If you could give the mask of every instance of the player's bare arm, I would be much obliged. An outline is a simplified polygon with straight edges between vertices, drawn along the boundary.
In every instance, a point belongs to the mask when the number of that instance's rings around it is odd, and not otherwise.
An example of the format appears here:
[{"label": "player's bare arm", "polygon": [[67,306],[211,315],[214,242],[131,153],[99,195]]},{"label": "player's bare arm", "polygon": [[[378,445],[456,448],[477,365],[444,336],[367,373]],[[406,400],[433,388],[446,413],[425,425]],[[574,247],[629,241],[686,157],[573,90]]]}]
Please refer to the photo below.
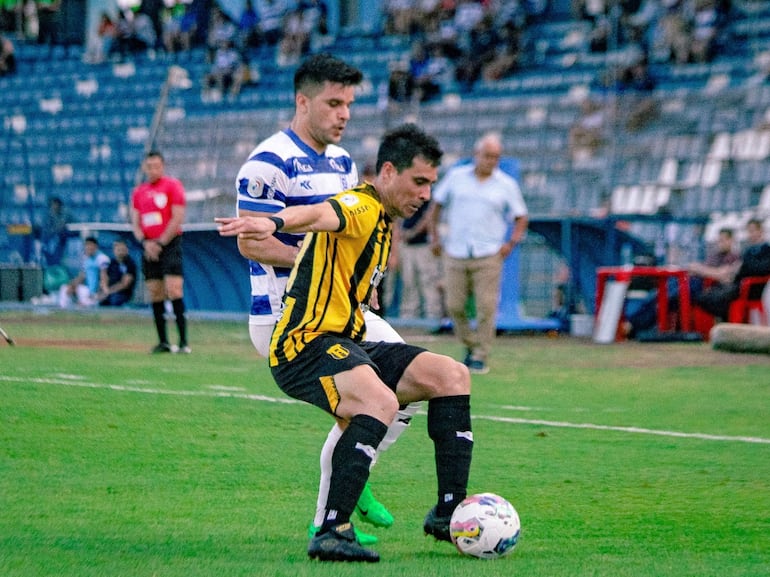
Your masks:
[{"label": "player's bare arm", "polygon": [[[290,268],[294,263],[299,251],[299,247],[289,245],[282,242],[272,235],[268,238],[263,240],[259,240],[243,237],[239,237],[237,241],[240,254],[245,258],[268,265]],[[244,217],[266,217],[272,215],[269,213],[241,210],[239,212],[239,216]]]},{"label": "player's bare arm", "polygon": [[330,232],[338,230],[340,226],[340,220],[332,205],[328,202],[324,202],[314,205],[296,206],[286,208],[270,216],[258,216],[224,217],[214,218],[219,225],[219,232],[221,236],[234,236],[261,241],[271,237],[278,230],[295,233],[308,232]]}]

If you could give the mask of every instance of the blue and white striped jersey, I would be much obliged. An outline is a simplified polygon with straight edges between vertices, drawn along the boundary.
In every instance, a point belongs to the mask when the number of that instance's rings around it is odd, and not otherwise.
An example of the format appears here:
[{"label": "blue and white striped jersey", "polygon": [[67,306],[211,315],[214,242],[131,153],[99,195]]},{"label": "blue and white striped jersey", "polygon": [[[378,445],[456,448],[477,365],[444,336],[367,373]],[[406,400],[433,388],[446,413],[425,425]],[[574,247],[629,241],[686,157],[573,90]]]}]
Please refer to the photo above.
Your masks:
[{"label": "blue and white striped jersey", "polygon": [[[242,211],[274,213],[285,207],[318,203],[335,194],[358,185],[358,171],[348,152],[339,146],[329,145],[324,154],[319,154],[307,145],[289,128],[272,135],[260,143],[251,153],[236,177],[237,207],[239,215]],[[249,260],[251,288],[251,303],[249,323],[260,325],[274,324],[278,317],[282,298],[291,269],[266,265]],[[305,234],[279,233],[275,236],[285,244],[297,246]]]}]

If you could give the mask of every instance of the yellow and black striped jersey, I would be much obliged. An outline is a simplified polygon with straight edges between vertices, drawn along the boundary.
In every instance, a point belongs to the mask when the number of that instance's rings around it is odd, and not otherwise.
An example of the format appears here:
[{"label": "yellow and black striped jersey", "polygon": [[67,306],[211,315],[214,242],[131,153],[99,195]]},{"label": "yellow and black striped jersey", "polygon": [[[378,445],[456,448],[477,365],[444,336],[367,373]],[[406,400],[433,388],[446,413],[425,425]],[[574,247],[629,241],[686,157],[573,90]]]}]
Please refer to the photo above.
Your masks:
[{"label": "yellow and black striped jersey", "polygon": [[289,278],[283,300],[283,310],[272,335],[270,358],[270,366],[294,359],[307,343],[320,335],[329,333],[347,337],[355,341],[363,340],[366,329],[363,313],[375,289],[384,275],[391,244],[392,221],[385,211],[375,189],[368,182],[342,192],[328,199],[339,216],[340,226],[337,231],[308,233],[303,242],[300,253]]}]

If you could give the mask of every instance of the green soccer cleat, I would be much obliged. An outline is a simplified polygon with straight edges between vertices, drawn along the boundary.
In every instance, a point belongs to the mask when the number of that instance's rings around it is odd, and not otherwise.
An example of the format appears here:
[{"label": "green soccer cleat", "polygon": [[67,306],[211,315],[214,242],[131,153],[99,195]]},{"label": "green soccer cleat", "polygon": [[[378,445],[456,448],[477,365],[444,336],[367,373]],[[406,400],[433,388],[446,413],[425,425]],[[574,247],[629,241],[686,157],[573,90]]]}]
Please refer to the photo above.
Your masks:
[{"label": "green soccer cleat", "polygon": [[[378,538],[373,535],[365,533],[354,527],[354,531],[356,538],[357,542],[362,546],[368,546],[376,544],[378,542]],[[308,528],[308,537],[311,539],[316,535],[320,528],[311,523]]]},{"label": "green soccer cleat", "polygon": [[388,527],[392,526],[394,519],[392,515],[373,495],[369,483],[367,483],[356,505],[355,511],[361,520],[376,527]]}]

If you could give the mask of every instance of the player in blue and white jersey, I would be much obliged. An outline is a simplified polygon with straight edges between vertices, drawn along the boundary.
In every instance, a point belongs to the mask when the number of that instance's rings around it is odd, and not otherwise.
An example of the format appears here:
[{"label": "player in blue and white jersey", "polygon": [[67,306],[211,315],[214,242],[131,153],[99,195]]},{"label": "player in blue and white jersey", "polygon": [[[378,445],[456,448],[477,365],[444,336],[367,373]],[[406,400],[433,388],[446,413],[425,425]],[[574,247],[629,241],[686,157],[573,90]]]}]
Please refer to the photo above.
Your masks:
[{"label": "player in blue and white jersey", "polygon": [[[286,207],[318,203],[335,194],[358,184],[359,178],[356,166],[347,151],[338,145],[350,116],[350,108],[355,98],[355,91],[362,78],[361,71],[328,54],[318,54],[308,58],[299,67],[294,75],[295,113],[289,127],[268,137],[253,150],[241,168],[236,179],[238,216],[270,215]],[[261,356],[268,357],[271,333],[280,313],[281,300],[303,236],[278,232],[268,240],[260,241],[238,238],[240,253],[250,261],[251,299],[249,329],[252,342]],[[346,423],[340,421],[331,430],[321,452],[321,475],[316,515],[311,528],[311,534],[321,525],[329,488],[332,455]],[[384,506],[375,499],[367,485],[355,510],[361,519],[376,526],[390,526],[394,519]],[[368,311],[365,315],[368,341],[404,342],[402,338],[385,320]],[[415,403],[400,410],[379,448],[378,453],[390,446],[407,426],[419,405]],[[377,538],[357,531],[358,539],[363,544],[372,544]]]}]

